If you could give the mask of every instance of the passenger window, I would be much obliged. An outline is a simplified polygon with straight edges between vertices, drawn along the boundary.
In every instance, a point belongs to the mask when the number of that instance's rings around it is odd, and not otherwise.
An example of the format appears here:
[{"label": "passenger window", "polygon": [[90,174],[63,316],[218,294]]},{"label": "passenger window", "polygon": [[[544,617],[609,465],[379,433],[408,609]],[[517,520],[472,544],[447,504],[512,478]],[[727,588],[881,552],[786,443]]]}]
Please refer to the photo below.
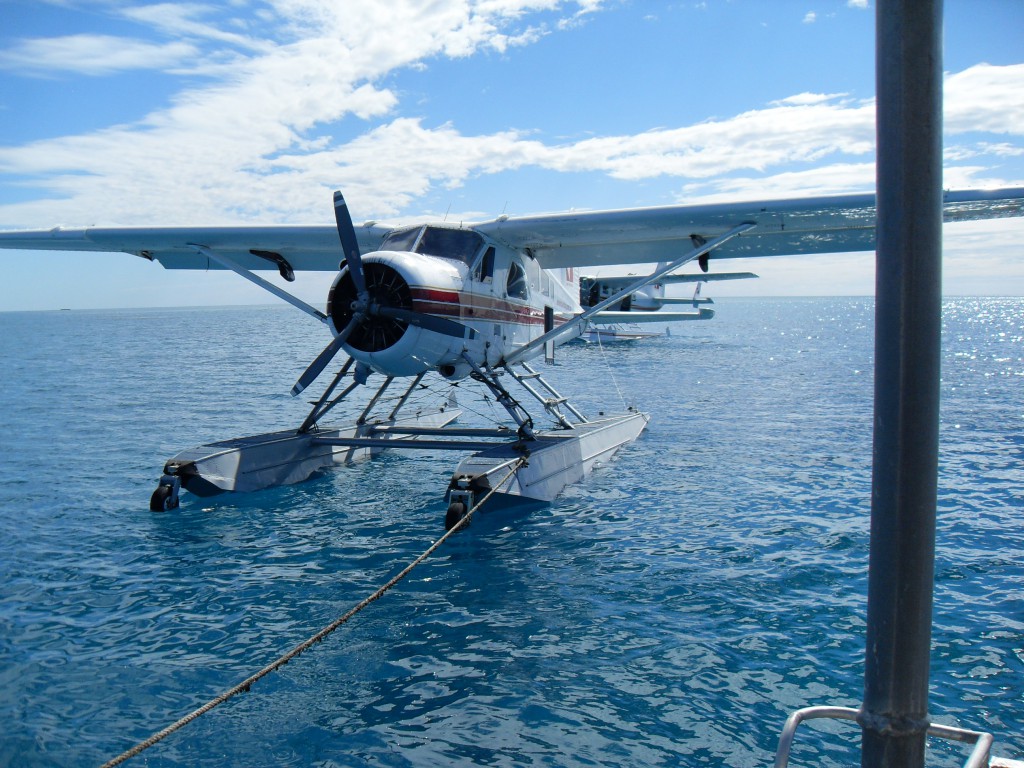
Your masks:
[{"label": "passenger window", "polygon": [[528,290],[527,277],[524,269],[518,262],[512,261],[509,267],[506,288],[506,295],[511,298],[528,299]]}]

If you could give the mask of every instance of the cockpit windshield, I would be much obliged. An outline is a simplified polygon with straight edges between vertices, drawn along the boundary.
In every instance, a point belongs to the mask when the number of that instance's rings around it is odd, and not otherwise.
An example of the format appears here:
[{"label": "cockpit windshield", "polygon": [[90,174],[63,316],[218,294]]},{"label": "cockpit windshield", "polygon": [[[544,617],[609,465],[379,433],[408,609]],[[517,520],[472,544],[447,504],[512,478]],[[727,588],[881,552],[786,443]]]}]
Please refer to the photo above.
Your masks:
[{"label": "cockpit windshield", "polygon": [[379,249],[385,251],[412,252],[444,258],[455,259],[471,266],[484,241],[480,235],[471,230],[427,226],[410,228],[394,231],[387,236]]},{"label": "cockpit windshield", "polygon": [[392,231],[384,240],[380,248],[381,251],[411,252],[420,233],[423,228],[418,226],[416,227]]},{"label": "cockpit windshield", "polygon": [[470,265],[483,245],[483,238],[472,230],[431,227],[427,226],[424,230],[423,234],[416,248],[417,253],[458,260]]}]

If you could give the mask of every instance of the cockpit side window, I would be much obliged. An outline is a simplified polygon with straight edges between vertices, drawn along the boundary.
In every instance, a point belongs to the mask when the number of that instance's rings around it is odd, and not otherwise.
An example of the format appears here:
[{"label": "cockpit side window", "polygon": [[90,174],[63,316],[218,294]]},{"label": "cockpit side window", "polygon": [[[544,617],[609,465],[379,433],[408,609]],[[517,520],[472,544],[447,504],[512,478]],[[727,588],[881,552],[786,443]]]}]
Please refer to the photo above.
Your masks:
[{"label": "cockpit side window", "polygon": [[494,269],[495,257],[495,248],[490,245],[486,250],[474,270],[474,279],[481,282],[492,283]]},{"label": "cockpit side window", "polygon": [[516,261],[512,261],[509,266],[506,287],[506,295],[511,298],[528,299],[528,283],[526,274],[524,268]]},{"label": "cockpit side window", "polygon": [[380,248],[381,251],[411,252],[414,247],[423,227],[415,227],[393,231],[387,235]]},{"label": "cockpit side window", "polygon": [[463,229],[453,229],[437,227],[426,227],[416,249],[418,253],[457,260],[470,265],[483,244],[483,238],[475,231]]}]

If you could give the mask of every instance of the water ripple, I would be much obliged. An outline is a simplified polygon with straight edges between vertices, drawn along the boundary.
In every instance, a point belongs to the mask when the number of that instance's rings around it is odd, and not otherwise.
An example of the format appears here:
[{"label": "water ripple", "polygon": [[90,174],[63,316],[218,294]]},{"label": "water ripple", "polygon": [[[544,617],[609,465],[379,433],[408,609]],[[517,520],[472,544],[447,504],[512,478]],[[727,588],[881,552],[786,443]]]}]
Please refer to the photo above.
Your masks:
[{"label": "water ripple", "polygon": [[[714,323],[689,325],[668,337],[607,351],[565,347],[549,377],[587,412],[615,406],[610,380],[654,417],[644,437],[548,507],[485,514],[402,584],[323,644],[148,752],[147,763],[160,766],[691,765],[759,766],[769,763],[787,713],[810,703],[858,704],[862,686],[871,470],[872,302],[860,299],[724,301]],[[296,424],[304,407],[283,394],[324,340],[287,308],[0,314],[0,348],[9,370],[0,456],[0,678],[0,766],[85,766],[108,759],[255,671],[361,600],[438,537],[451,456],[388,457],[317,478],[299,486],[215,501],[188,498],[176,513],[156,516],[145,509],[163,460],[188,444]],[[1024,372],[1024,307],[1020,300],[956,299],[945,304],[941,458],[931,711],[943,722],[996,731],[998,753],[1024,755],[1024,534],[1019,524],[1024,500],[1024,416],[1018,383]],[[856,729],[836,723],[802,730],[795,759],[824,766],[856,763]],[[172,337],[186,350],[165,373],[151,367],[153,339]],[[961,765],[957,751],[936,747],[931,765]]]}]

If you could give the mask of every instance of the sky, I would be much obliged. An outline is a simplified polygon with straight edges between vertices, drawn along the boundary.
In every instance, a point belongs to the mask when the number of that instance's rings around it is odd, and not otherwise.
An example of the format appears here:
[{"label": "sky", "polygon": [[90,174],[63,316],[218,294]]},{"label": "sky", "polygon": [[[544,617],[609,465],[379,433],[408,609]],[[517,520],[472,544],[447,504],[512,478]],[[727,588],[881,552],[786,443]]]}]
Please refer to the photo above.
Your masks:
[{"label": "sky", "polygon": [[[482,220],[499,215],[868,192],[874,188],[874,0],[388,0],[216,0],[172,3],[111,0],[0,0],[0,229],[103,225],[199,225],[253,223],[333,223],[332,190],[343,189],[355,221]],[[1024,2],[1020,0],[944,0],[945,187],[961,189],[1024,185]],[[246,304],[278,301],[231,273],[172,272],[130,255],[0,251],[0,310]],[[1024,295],[1024,219],[945,226],[944,292],[949,295]],[[875,289],[873,253],[728,262],[728,270],[755,270],[761,279],[709,285],[704,295],[871,295]],[[332,275],[304,274],[289,288],[315,305],[323,305]]]}]

